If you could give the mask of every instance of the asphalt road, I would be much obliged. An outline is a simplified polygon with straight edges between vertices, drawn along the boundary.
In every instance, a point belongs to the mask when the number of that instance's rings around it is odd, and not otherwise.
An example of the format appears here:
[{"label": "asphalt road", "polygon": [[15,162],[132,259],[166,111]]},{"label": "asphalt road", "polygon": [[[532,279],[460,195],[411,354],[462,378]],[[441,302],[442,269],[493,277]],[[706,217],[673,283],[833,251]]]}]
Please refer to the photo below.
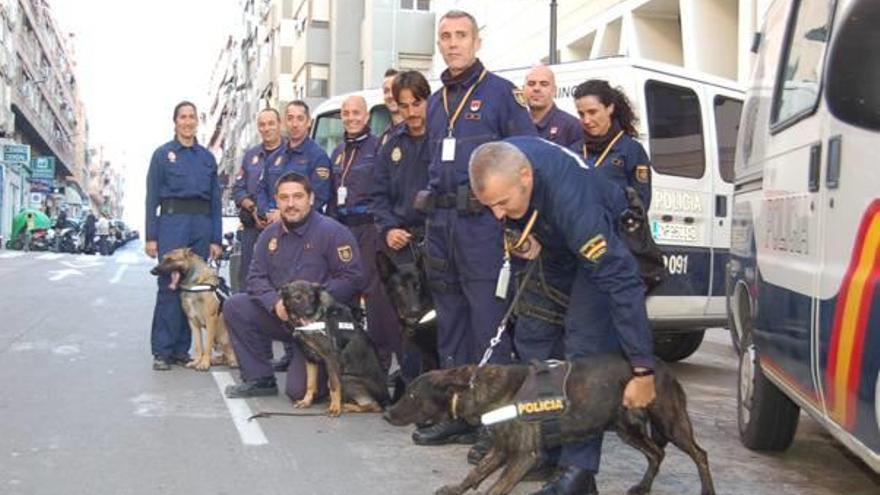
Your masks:
[{"label": "asphalt road", "polygon": [[[375,415],[348,415],[335,420],[324,417],[242,419],[261,410],[291,410],[289,401],[282,398],[225,401],[219,387],[238,376],[221,367],[205,374],[176,367],[170,372],[152,372],[149,350],[149,327],[155,295],[155,280],[148,273],[151,264],[135,242],[110,257],[81,256],[0,251],[0,377],[4,378],[0,395],[0,494],[344,494],[429,494],[442,485],[458,481],[466,473],[465,446],[417,447],[410,440],[411,428],[394,428]],[[737,439],[735,385],[736,362],[724,330],[711,331],[699,352],[674,368],[689,395],[689,409],[699,443],[707,450],[718,493],[742,495],[863,495],[880,493],[880,479],[846,452],[810,418],[803,416],[794,446],[785,453],[769,455],[750,452]],[[639,479],[646,463],[639,454],[608,434],[598,484],[602,494],[619,494]],[[691,461],[671,445],[653,488],[657,495],[699,494],[698,476]],[[523,483],[514,493],[527,494],[539,487],[538,483]]]}]

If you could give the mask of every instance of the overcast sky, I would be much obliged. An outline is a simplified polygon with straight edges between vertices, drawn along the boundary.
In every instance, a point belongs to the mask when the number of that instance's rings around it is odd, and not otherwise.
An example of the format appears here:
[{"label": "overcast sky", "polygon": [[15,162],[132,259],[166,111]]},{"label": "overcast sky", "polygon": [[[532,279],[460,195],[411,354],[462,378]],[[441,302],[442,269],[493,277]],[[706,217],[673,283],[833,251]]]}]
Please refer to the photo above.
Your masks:
[{"label": "overcast sky", "polygon": [[145,180],[149,159],[154,149],[173,137],[172,110],[177,101],[188,99],[198,103],[204,101],[212,68],[222,46],[238,20],[238,0],[50,0],[52,12],[63,30],[74,34],[76,69],[81,97],[85,104],[90,127],[90,146],[104,145],[113,161],[125,167],[126,191],[124,218],[138,228],[143,225]]}]

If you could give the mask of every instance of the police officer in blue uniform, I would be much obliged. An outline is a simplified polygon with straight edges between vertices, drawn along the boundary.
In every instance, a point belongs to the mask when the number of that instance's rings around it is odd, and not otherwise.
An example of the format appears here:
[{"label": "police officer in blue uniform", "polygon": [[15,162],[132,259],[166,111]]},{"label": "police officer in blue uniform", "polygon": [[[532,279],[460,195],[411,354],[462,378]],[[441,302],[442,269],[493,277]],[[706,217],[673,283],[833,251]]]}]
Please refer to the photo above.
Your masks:
[{"label": "police officer in blue uniform", "polygon": [[526,75],[523,88],[523,92],[529,107],[530,114],[540,137],[565,147],[571,146],[581,138],[581,126],[576,117],[558,108],[554,102],[557,89],[554,72],[548,67],[541,64],[532,68]]},{"label": "police officer in blue uniform", "polygon": [[[529,117],[523,95],[508,81],[488,71],[476,57],[481,42],[476,21],[470,13],[454,10],[442,16],[439,23],[437,45],[448,67],[440,76],[444,87],[432,95],[428,104],[428,136],[432,161],[429,167],[429,189],[431,194],[427,224],[427,273],[437,311],[438,333],[438,349],[442,366],[451,367],[477,362],[482,355],[502,318],[506,304],[504,296],[496,298],[496,284],[502,264],[502,225],[473,198],[468,182],[467,164],[471,153],[479,144],[515,135],[533,135],[537,132]],[[418,444],[426,445],[471,440],[474,432],[463,422],[456,420],[417,430],[412,439]],[[492,355],[495,362],[507,362],[512,354],[509,339],[505,338]]]},{"label": "police officer in blue uniform", "polygon": [[[414,200],[417,193],[427,187],[430,158],[426,129],[427,113],[427,101],[430,96],[430,85],[418,71],[407,71],[397,75],[393,83],[392,94],[400,113],[404,119],[402,125],[381,148],[375,164],[373,189],[371,195],[370,209],[376,220],[381,240],[387,248],[383,251],[390,253],[393,262],[401,264],[419,262],[416,255],[424,240],[424,214],[414,208]],[[397,355],[400,360],[403,380],[407,382],[419,375],[420,367],[418,349],[403,349],[403,356]]]},{"label": "police officer in blue uniform", "polygon": [[383,100],[389,112],[390,120],[387,126],[379,137],[379,147],[384,146],[387,142],[404,124],[404,119],[398,107],[393,94],[393,83],[399,72],[393,68],[388,68],[385,72],[382,86],[383,92]]},{"label": "police officer in blue uniform", "polygon": [[651,168],[649,159],[643,147],[634,139],[639,134],[635,127],[636,117],[631,105],[623,92],[610,86],[606,80],[587,80],[578,86],[574,93],[575,102],[583,129],[583,133],[580,140],[570,148],[580,155],[589,167],[599,169],[613,182],[624,188],[631,187],[637,191],[644,205],[644,212],[648,211],[651,201]]},{"label": "police officer in blue uniform", "polygon": [[259,216],[257,209],[257,196],[259,183],[263,174],[263,170],[269,156],[284,144],[281,134],[281,125],[279,112],[273,108],[266,108],[257,113],[257,125],[261,138],[261,144],[246,150],[242,159],[241,166],[232,189],[233,199],[240,209],[239,214],[243,228],[241,232],[241,260],[238,283],[238,290],[244,292],[254,244],[259,233],[267,224],[265,218]]},{"label": "police officer in blue uniform", "polygon": [[[161,257],[174,248],[189,247],[203,257],[219,258],[221,254],[221,203],[216,161],[213,155],[196,141],[198,119],[195,104],[184,101],[175,106],[173,117],[175,132],[174,139],[156,149],[152,156],[147,177],[146,192],[145,253],[152,258]],[[151,333],[151,347],[154,358],[153,370],[169,370],[172,363],[185,364],[190,360],[191,333],[177,293],[170,287],[171,277],[163,276],[158,279],[159,287],[153,317]]]},{"label": "police officer in blue uniform", "polygon": [[[637,264],[618,232],[618,217],[626,202],[622,189],[610,184],[602,173],[582,167],[575,155],[560,147],[536,138],[518,137],[483,145],[471,157],[470,173],[475,192],[481,203],[489,207],[497,218],[505,219],[523,231],[521,237],[528,240],[512,250],[514,255],[527,259],[535,259],[542,253],[576,260],[564,323],[565,330],[564,341],[566,358],[571,359],[604,353],[622,353],[630,361],[634,376],[625,388],[623,403],[628,408],[646,407],[655,397],[653,343],[645,305],[644,286],[640,277]],[[600,438],[580,444],[564,446],[559,462],[563,469],[561,476],[544,486],[537,494],[597,494],[594,476],[598,470],[601,445]]]},{"label": "police officer in blue uniform", "polygon": [[379,144],[377,138],[372,134],[368,125],[369,115],[364,97],[350,96],[344,100],[341,109],[341,118],[345,132],[344,141],[331,154],[333,184],[328,213],[350,229],[357,239],[364,260],[367,330],[376,345],[382,366],[387,372],[393,354],[401,356],[402,337],[399,321],[387,294],[379,279],[375,259],[377,251],[383,249],[374,215],[369,211],[370,197],[373,187],[373,171]]},{"label": "police officer in blue uniform", "polygon": [[[336,221],[314,211],[314,193],[307,178],[292,171],[277,180],[275,202],[279,209],[280,220],[269,225],[258,238],[247,286],[247,294],[237,294],[225,301],[223,314],[241,369],[242,383],[227,387],[226,396],[236,398],[275,395],[278,390],[270,361],[273,340],[293,344],[293,356],[287,372],[286,393],[292,400],[300,400],[305,394],[305,357],[293,341],[291,334],[284,324],[289,319],[280,297],[279,288],[293,281],[302,280],[323,284],[337,302],[353,304],[362,290],[364,281],[361,255],[351,232]],[[326,378],[321,378],[322,393],[326,393]]]},{"label": "police officer in blue uniform", "polygon": [[279,220],[279,214],[275,204],[273,194],[275,183],[286,172],[296,172],[309,178],[315,193],[315,210],[323,211],[331,195],[330,164],[329,158],[323,149],[308,136],[311,123],[310,110],[307,104],[299,99],[286,104],[285,113],[285,123],[288,133],[287,143],[268,158],[258,186],[258,210],[261,215],[265,215],[270,223]]}]

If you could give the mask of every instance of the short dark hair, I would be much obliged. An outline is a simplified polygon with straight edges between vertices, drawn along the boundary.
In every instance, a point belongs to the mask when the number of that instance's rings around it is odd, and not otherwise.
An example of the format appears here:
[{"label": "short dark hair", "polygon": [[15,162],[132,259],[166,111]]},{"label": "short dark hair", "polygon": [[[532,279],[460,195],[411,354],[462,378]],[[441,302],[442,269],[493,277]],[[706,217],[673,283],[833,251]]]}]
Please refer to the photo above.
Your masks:
[{"label": "short dark hair", "polygon": [[429,83],[423,75],[417,71],[406,71],[398,74],[394,79],[392,85],[392,93],[395,101],[399,101],[400,92],[404,89],[408,89],[417,100],[427,100],[430,96],[431,92]]},{"label": "short dark hair", "polygon": [[398,75],[400,71],[392,67],[386,70],[383,77],[385,78]]},{"label": "short dark hair", "polygon": [[604,106],[614,105],[614,111],[612,117],[619,125],[622,130],[627,134],[634,137],[638,135],[636,128],[638,120],[633,109],[631,104],[622,89],[611,87],[608,81],[599,79],[592,79],[584,82],[576,87],[573,96],[575,101],[581,98],[589,96],[596,96]]},{"label": "short dark hair", "polygon": [[282,184],[293,182],[301,184],[304,188],[307,194],[311,194],[313,190],[309,180],[307,177],[297,172],[288,172],[279,177],[275,184],[275,193],[277,194]]},{"label": "short dark hair", "polygon": [[469,13],[462,10],[450,10],[442,16],[438,22],[438,26],[443,20],[448,18],[451,19],[467,18],[471,22],[474,38],[477,38],[479,35],[479,28],[476,20],[474,16]]},{"label": "short dark hair", "polygon": [[301,100],[294,100],[290,102],[285,106],[285,111],[292,106],[298,106],[304,110],[306,117],[310,117],[310,107],[305,101]]},{"label": "short dark hair", "polygon": [[281,119],[280,114],[277,109],[276,109],[272,107],[267,107],[260,109],[257,115],[262,114],[260,113],[268,112],[273,113],[278,121],[280,122]]},{"label": "short dark hair", "polygon": [[183,100],[177,104],[174,108],[173,116],[173,120],[175,123],[181,109],[185,107],[191,107],[196,114],[197,112],[197,108],[195,104],[187,100]]}]

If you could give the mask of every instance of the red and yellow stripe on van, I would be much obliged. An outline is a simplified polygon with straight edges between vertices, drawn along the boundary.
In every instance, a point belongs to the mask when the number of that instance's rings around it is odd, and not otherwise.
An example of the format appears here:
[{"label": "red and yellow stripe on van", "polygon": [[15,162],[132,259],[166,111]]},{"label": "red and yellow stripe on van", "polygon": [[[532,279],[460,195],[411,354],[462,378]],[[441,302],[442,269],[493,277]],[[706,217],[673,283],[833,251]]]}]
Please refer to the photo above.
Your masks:
[{"label": "red and yellow stripe on van", "polygon": [[880,278],[880,200],[875,200],[863,216],[849,266],[842,282],[834,315],[826,376],[827,390],[827,406],[833,419],[850,431],[855,422],[865,338],[868,328],[868,320],[875,289]]}]

